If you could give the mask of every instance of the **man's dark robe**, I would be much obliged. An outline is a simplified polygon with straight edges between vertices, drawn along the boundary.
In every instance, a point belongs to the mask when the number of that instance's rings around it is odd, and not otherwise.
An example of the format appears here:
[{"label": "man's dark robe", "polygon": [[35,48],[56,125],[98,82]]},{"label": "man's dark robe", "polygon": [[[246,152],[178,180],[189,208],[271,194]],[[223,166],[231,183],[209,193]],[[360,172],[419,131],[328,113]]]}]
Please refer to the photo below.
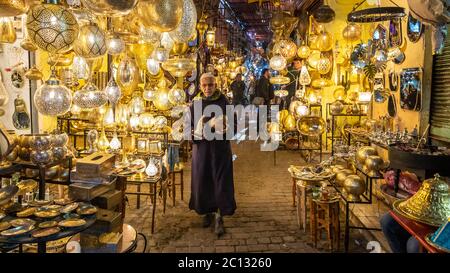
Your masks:
[{"label": "man's dark robe", "polygon": [[[229,140],[225,140],[225,134],[223,140],[213,140],[209,141],[205,139],[197,140],[193,139],[192,156],[191,187],[191,196],[189,204],[189,208],[196,211],[199,214],[203,214],[215,212],[219,209],[222,215],[233,215],[236,208],[236,204],[234,195],[233,167],[231,145]],[[223,115],[226,115],[226,105],[230,103],[224,95],[216,91],[212,98],[204,98],[202,92],[194,100],[194,102],[191,106],[191,124],[195,130],[194,126],[198,123],[194,118],[194,107],[195,100],[200,99],[202,106],[202,114],[204,108],[212,104],[219,105],[222,109]],[[210,118],[204,120],[205,125]]]},{"label": "man's dark robe", "polygon": [[258,81],[256,88],[256,95],[259,97],[263,97],[265,101],[265,105],[269,105],[270,104],[270,100],[274,98],[274,93],[271,87],[271,85],[269,79],[268,79],[263,76],[261,76],[261,77]]}]

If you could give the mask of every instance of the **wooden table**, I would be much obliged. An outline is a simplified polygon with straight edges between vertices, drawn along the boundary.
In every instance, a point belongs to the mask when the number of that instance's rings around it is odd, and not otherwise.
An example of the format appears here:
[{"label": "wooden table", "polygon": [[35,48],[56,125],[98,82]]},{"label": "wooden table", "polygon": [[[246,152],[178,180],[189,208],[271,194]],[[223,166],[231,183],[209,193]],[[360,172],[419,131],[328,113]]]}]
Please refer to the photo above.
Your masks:
[{"label": "wooden table", "polygon": [[425,237],[430,233],[434,232],[439,228],[424,224],[405,217],[391,210],[389,212],[394,219],[409,233],[417,239],[423,249],[430,253],[444,253],[437,249],[426,242]]}]

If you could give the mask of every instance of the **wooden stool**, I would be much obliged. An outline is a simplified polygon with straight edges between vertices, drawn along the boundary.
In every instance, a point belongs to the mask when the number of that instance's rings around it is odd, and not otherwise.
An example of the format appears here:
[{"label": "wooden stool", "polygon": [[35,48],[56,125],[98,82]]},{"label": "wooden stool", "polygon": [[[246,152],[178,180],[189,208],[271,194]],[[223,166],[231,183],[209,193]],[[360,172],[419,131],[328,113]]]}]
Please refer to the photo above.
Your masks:
[{"label": "wooden stool", "polygon": [[336,245],[338,251],[340,244],[340,233],[339,210],[339,199],[332,200],[328,201],[313,199],[311,203],[310,212],[310,216],[311,234],[314,245],[314,247],[318,247],[317,246],[318,235],[320,238],[323,230],[327,231],[327,238],[329,242],[329,247],[332,252]]},{"label": "wooden stool", "polygon": [[306,224],[307,216],[306,218],[307,208],[307,203],[308,199],[310,204],[311,202],[311,198],[308,198],[308,194],[307,196],[308,190],[306,184],[301,181],[297,181],[296,185],[297,207],[297,219],[298,225],[301,230],[302,227],[305,232],[306,232]]},{"label": "wooden stool", "polygon": [[[179,185],[180,185],[181,196],[181,200],[184,200],[184,166],[181,166],[181,167],[177,164],[172,172],[169,172],[169,174],[171,178],[171,192],[172,196],[173,206],[175,206],[176,190],[176,186]],[[177,184],[176,181],[176,174],[180,174],[180,183]]]}]

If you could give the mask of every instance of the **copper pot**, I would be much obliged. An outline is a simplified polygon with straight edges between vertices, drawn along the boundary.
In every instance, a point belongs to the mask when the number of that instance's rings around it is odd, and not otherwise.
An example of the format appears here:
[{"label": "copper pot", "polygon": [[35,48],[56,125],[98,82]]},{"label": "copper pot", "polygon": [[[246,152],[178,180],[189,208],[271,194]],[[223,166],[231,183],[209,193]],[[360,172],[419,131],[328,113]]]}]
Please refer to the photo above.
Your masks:
[{"label": "copper pot", "polygon": [[347,200],[350,201],[359,201],[361,200],[360,195],[364,193],[365,191],[365,184],[363,180],[357,175],[348,175],[344,182],[344,188],[346,195]]}]

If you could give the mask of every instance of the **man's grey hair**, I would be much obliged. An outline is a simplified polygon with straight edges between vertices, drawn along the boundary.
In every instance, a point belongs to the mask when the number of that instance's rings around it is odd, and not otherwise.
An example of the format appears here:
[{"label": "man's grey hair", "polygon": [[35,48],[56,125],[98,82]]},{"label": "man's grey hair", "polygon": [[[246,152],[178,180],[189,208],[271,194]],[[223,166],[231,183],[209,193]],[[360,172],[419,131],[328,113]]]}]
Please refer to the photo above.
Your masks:
[{"label": "man's grey hair", "polygon": [[215,77],[212,73],[206,72],[208,73],[203,73],[200,78],[200,83],[203,79],[212,78],[214,81],[215,84]]}]

